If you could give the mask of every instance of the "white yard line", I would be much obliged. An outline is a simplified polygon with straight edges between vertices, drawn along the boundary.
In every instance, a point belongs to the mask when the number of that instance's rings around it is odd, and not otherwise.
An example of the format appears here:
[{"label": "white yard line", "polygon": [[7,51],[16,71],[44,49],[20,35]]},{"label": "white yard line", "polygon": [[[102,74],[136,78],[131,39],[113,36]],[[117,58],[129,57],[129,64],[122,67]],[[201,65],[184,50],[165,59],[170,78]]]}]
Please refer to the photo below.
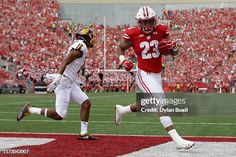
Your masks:
[{"label": "white yard line", "polygon": [[[2,103],[0,100],[0,106],[3,105],[18,105],[22,103],[22,102],[25,103],[30,103],[30,101],[28,100],[22,100],[24,101],[20,101],[19,103],[2,101]],[[119,97],[125,97],[121,95],[113,95],[111,96],[97,96],[89,97],[89,99],[100,99],[104,98]],[[40,103],[40,102],[44,103],[45,102],[49,102],[54,104],[55,100],[49,99],[51,100],[34,100],[34,102]],[[107,105],[103,105],[101,106],[105,106]],[[41,105],[43,105],[42,103]]]},{"label": "white yard line", "polygon": [[[37,106],[35,105],[42,106],[53,106],[55,105],[55,101],[50,101],[46,100],[46,101],[41,100],[39,101],[33,101],[37,103],[32,104],[34,107],[34,105]],[[19,106],[22,106],[27,103],[31,104],[30,102],[24,101],[26,102],[14,103],[5,103],[7,102],[1,103],[0,101],[0,107],[3,106],[17,106],[15,105]],[[114,104],[108,104],[110,105],[103,104],[99,104],[99,106],[108,106],[112,107],[116,105]],[[97,106],[96,103],[93,103],[92,106]],[[41,103],[45,103],[46,102],[49,104],[43,104]],[[77,105],[78,104],[73,103],[73,104]],[[71,105],[70,103],[69,107]],[[78,106],[80,106],[79,104]]]},{"label": "white yard line", "polygon": [[[1,135],[1,133],[4,134],[32,134],[39,135],[37,134],[48,135],[79,135],[79,133],[48,133],[32,132],[0,132]],[[137,135],[121,134],[95,134],[93,135],[106,136],[131,136],[146,137],[169,137],[171,136],[161,135]],[[236,138],[235,136],[184,136],[182,137],[198,138]]]},{"label": "white yard line", "polygon": [[[236,123],[200,123],[184,122],[175,122],[175,124],[182,125],[236,125]],[[24,120],[26,119],[22,120],[22,121],[27,122],[49,122],[56,123],[54,122],[65,123],[80,123],[80,121],[70,120],[57,121],[53,120]],[[141,122],[129,121],[125,121],[121,123],[126,124],[156,124],[161,122],[156,121],[158,122]],[[114,121],[96,121],[95,121],[92,120],[88,122],[92,123],[114,123]],[[0,119],[0,121],[16,122],[16,120],[14,119]]]},{"label": "white yard line", "polygon": [[[107,116],[114,116],[114,114],[105,114],[107,113],[96,114],[92,113],[91,115],[95,116],[93,115],[100,116],[104,116],[102,115]],[[18,114],[18,112],[0,112],[0,114]],[[68,115],[77,116],[80,114],[78,113],[68,113]]]}]

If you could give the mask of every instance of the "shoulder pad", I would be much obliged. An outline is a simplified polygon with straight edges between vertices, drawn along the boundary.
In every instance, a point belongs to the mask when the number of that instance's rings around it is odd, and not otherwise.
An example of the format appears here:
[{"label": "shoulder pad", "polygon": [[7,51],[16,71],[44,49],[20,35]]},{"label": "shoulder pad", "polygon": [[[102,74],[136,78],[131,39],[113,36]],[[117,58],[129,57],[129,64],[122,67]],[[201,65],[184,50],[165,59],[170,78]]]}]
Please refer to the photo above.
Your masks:
[{"label": "shoulder pad", "polygon": [[156,31],[164,36],[168,36],[169,35],[168,26],[166,25],[160,24],[156,26]]},{"label": "shoulder pad", "polygon": [[69,50],[74,49],[75,50],[79,50],[85,53],[88,51],[86,44],[81,40],[79,40],[75,41],[70,47]]},{"label": "shoulder pad", "polygon": [[81,49],[83,46],[83,42],[80,40],[76,43],[76,47],[73,49],[80,50],[81,50]]},{"label": "shoulder pad", "polygon": [[137,32],[138,28],[136,27],[130,27],[126,29],[123,31],[123,38],[128,40]]}]

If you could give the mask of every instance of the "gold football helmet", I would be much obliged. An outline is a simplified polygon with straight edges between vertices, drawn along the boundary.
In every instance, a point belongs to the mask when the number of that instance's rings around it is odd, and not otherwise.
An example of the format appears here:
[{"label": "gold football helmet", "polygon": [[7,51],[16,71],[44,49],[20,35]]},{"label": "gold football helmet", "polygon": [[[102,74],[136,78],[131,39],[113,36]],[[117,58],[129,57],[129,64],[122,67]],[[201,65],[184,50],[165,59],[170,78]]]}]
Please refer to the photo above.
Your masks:
[{"label": "gold football helmet", "polygon": [[84,27],[86,28],[83,28],[79,31],[78,36],[78,38],[83,40],[86,44],[87,46],[92,48],[94,46],[95,42],[95,36],[93,32],[90,28]]}]

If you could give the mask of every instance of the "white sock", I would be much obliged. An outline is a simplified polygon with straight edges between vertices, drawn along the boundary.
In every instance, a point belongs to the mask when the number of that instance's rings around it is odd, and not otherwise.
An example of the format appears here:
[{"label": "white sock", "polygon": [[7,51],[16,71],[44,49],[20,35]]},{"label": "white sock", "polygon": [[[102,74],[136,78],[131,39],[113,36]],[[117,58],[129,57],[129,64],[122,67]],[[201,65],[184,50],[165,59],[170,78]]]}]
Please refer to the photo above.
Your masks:
[{"label": "white sock", "polygon": [[167,133],[171,136],[171,137],[175,143],[178,142],[182,141],[183,140],[182,137],[181,138],[175,129],[171,130]]},{"label": "white sock", "polygon": [[39,116],[41,112],[41,108],[31,107],[29,107],[29,113],[34,114],[39,114]]},{"label": "white sock", "polygon": [[80,134],[83,134],[81,135],[88,133],[88,122],[81,121],[81,130]]},{"label": "white sock", "polygon": [[45,111],[44,116],[47,117],[47,111],[48,109],[46,107]]},{"label": "white sock", "polygon": [[121,108],[121,112],[124,114],[132,112],[130,106],[131,105],[126,106]]},{"label": "white sock", "polygon": [[159,118],[161,123],[162,123],[163,127],[166,128],[172,125],[173,125],[173,123],[170,117],[171,116],[162,116]]}]

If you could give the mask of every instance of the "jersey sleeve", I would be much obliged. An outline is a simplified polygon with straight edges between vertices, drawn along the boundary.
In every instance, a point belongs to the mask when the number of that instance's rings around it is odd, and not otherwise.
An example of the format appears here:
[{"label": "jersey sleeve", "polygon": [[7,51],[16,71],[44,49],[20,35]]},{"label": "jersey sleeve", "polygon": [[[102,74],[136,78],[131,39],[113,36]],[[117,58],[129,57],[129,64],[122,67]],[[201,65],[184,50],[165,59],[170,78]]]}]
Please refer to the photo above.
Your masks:
[{"label": "jersey sleeve", "polygon": [[83,53],[87,53],[88,51],[86,44],[81,40],[80,40],[76,42],[71,45],[70,49],[73,49],[82,51]]},{"label": "jersey sleeve", "polygon": [[126,40],[131,41],[132,33],[131,28],[127,28],[129,29],[125,29],[123,32],[123,39]]}]

